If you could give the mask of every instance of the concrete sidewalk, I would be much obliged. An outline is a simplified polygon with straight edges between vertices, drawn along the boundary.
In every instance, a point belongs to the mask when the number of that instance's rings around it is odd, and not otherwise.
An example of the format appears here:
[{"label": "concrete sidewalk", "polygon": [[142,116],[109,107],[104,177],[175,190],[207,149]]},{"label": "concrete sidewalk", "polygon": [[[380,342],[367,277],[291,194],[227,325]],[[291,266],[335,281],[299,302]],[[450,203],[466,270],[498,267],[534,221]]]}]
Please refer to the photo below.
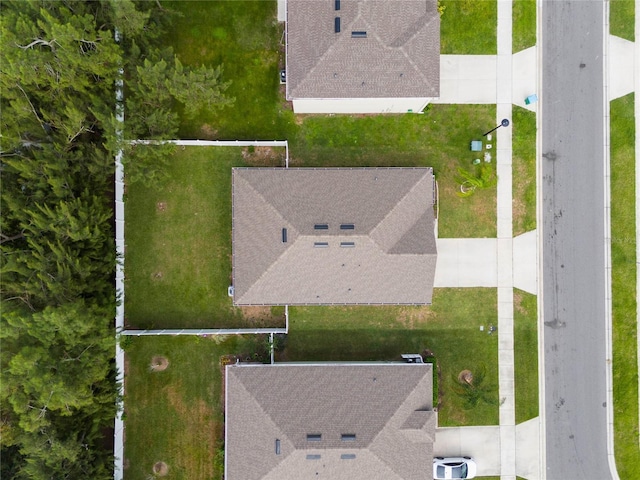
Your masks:
[{"label": "concrete sidewalk", "polygon": [[[502,480],[514,480],[519,475],[530,480],[539,479],[543,470],[540,466],[540,422],[528,423],[526,427],[515,425],[514,314],[514,286],[537,295],[537,232],[530,232],[514,240],[512,229],[512,128],[499,128],[495,133],[497,141],[496,155],[497,185],[497,239],[438,239],[438,259],[435,282],[435,287],[498,287],[498,365],[499,369],[500,425],[496,427],[470,427],[474,429],[440,429],[436,436],[436,451],[444,453],[447,448],[454,449],[453,455],[464,450],[477,457],[481,475],[500,475]],[[433,103],[477,103],[496,104],[496,126],[505,118],[511,121],[513,103],[536,112],[536,104],[525,105],[525,97],[538,93],[537,51],[535,47],[513,54],[512,49],[512,0],[498,0],[497,55],[469,56],[441,55],[441,96]],[[526,457],[518,456],[518,452],[527,452]]]}]

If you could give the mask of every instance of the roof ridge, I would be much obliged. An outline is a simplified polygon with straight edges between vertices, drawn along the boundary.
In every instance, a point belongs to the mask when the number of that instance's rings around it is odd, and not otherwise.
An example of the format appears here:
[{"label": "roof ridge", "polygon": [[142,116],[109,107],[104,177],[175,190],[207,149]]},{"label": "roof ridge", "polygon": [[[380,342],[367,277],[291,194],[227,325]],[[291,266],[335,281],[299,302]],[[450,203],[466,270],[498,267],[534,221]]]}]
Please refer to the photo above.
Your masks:
[{"label": "roof ridge", "polygon": [[[393,472],[399,480],[403,480],[403,477],[387,462],[370,449],[365,449],[373,456],[382,464],[386,466],[391,472]],[[426,471],[427,467],[425,467]]]},{"label": "roof ridge", "polygon": [[[262,199],[267,207],[273,211],[277,216],[283,220],[283,223],[287,223],[294,231],[294,233],[299,235],[299,232],[294,223],[285,218],[281,211],[274,206],[262,193],[255,189],[251,182],[246,179],[242,175],[238,175],[238,178],[242,180],[247,187],[256,195]],[[235,300],[237,304],[253,287],[264,275],[266,271],[272,268],[278,261],[296,242],[293,242],[285,248],[283,252],[274,259],[269,266],[246,290],[239,299]],[[233,244],[235,233],[235,227],[232,231],[232,242]],[[232,282],[235,284],[235,274]],[[235,182],[235,178],[231,180]]]},{"label": "roof ridge", "polygon": [[257,278],[245,292],[240,299],[235,302],[239,304],[242,298],[249,294],[256,284],[260,282],[275,266],[284,255],[291,250],[291,248],[300,240],[301,234],[297,240],[291,243],[271,264],[268,268],[263,271],[261,275]]},{"label": "roof ridge", "polygon": [[[389,423],[393,421],[395,416],[397,415],[398,411],[404,404],[404,402],[399,405],[394,414],[390,416],[384,426],[380,430],[373,438],[370,443],[369,446],[375,443],[378,438],[384,431],[388,427]],[[431,369],[427,369],[429,372],[425,372],[415,384],[411,391],[406,395],[405,400],[409,398],[420,386],[422,381],[426,375],[433,375],[433,364]]]},{"label": "roof ridge", "polygon": [[283,456],[277,464],[262,476],[263,477],[275,469],[294,452],[297,450],[294,443],[278,425],[277,423],[262,406],[262,405],[246,387],[243,382],[241,377],[236,377],[237,384],[241,387],[244,393],[250,400],[264,415],[274,426],[281,436],[280,440],[285,439],[292,447],[292,451],[287,454],[279,454]]},{"label": "roof ridge", "polygon": [[[404,404],[403,401],[398,407],[394,413],[390,416],[387,421],[384,425],[373,438],[367,447],[368,450],[374,455],[391,470],[397,475],[401,478],[403,478],[401,474],[397,472],[395,468],[387,462],[380,458],[372,449],[380,437],[385,434],[388,427],[391,422],[395,421],[398,412]],[[420,387],[422,381],[426,375],[433,375],[433,366],[426,372],[421,376],[419,380],[415,382],[413,389],[405,396],[405,401],[413,395],[416,390]],[[413,413],[413,409],[410,414]],[[404,420],[406,421],[406,417]]]},{"label": "roof ridge", "polygon": [[[383,223],[394,214],[402,203],[417,189],[418,189],[421,183],[430,172],[432,176],[432,168],[428,168],[407,192],[381,220],[370,232],[369,236],[374,243],[379,246],[384,253],[388,254],[391,249],[396,245],[411,228],[413,228],[422,216],[422,214],[417,217],[414,221],[407,225],[405,229],[399,234],[394,236],[396,237],[392,244],[386,248],[377,241],[375,237],[377,232],[383,229]],[[398,230],[394,228],[393,232],[398,232]]]},{"label": "roof ridge", "polygon": [[[269,274],[271,270],[275,267],[279,260],[288,252],[299,242],[305,239],[314,238],[319,238],[315,235],[306,235],[300,234],[296,240],[297,241],[292,242],[290,246],[285,249],[279,257],[266,269],[262,273],[245,293],[243,297],[249,293],[254,286],[260,282],[263,278]],[[349,238],[357,239],[358,238],[365,238],[371,240],[374,245],[378,248],[385,254],[386,254],[376,242],[367,235],[363,234],[364,235],[350,235]],[[340,235],[332,235],[330,236],[336,239],[340,237]]]},{"label": "roof ridge", "polygon": [[[333,42],[317,60],[311,69],[308,70],[307,73],[298,83],[292,90],[295,89],[300,88],[303,83],[314,73],[328,56],[330,56],[335,47],[341,41],[339,37],[337,40]],[[347,26],[345,24],[342,29],[347,30],[345,27],[347,27],[355,23],[363,15],[360,11],[361,5],[359,2],[358,7],[358,14]],[[364,20],[367,25],[369,24]]]},{"label": "roof ridge", "polygon": [[[409,63],[423,80],[426,85],[433,87],[431,83],[426,77],[423,71],[420,70],[414,61],[412,57],[408,55],[404,47],[412,40],[424,29],[428,28],[432,23],[436,17],[431,17],[425,24],[423,29],[418,30],[405,41],[402,45],[398,47],[408,61]],[[426,13],[420,18],[428,17],[428,13]],[[439,19],[439,13],[437,18]]]}]

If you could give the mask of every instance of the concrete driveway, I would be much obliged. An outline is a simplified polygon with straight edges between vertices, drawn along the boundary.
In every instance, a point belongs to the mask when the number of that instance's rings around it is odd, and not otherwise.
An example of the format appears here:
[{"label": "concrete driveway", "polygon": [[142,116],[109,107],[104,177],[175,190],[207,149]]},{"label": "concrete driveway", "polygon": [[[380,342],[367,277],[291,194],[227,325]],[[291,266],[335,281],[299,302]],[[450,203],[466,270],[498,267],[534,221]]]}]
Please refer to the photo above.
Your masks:
[{"label": "concrete driveway", "polygon": [[[431,103],[454,104],[495,104],[497,100],[497,55],[440,55],[440,96]],[[525,105],[525,97],[537,92],[536,86],[537,72],[537,51],[535,46],[513,54],[512,59],[512,103],[536,112],[537,107],[536,103]],[[619,51],[628,51],[628,46],[621,45]]]},{"label": "concrete driveway", "polygon": [[434,445],[434,456],[470,456],[474,458],[478,467],[478,476],[500,475],[501,471],[500,452],[500,426],[472,426],[470,427],[436,428],[436,439]]},{"label": "concrete driveway", "polygon": [[[500,426],[471,426],[469,427],[453,427],[437,428],[434,446],[434,456],[470,456],[475,459],[478,469],[478,476],[499,476],[501,472],[501,455]],[[515,426],[516,437],[515,452],[510,452],[516,459],[516,474],[520,477],[530,480],[540,480],[540,472],[539,456],[540,448],[540,421],[538,417]]]}]

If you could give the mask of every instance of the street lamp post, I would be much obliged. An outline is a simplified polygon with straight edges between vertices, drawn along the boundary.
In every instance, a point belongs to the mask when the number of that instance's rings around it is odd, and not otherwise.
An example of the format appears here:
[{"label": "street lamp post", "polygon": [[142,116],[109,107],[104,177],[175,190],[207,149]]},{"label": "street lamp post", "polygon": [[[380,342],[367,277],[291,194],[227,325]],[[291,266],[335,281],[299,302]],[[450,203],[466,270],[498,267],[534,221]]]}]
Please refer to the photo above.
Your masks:
[{"label": "street lamp post", "polygon": [[486,136],[496,130],[502,126],[502,127],[506,127],[509,126],[510,123],[508,119],[503,119],[500,124],[495,127],[482,135],[485,136]]}]

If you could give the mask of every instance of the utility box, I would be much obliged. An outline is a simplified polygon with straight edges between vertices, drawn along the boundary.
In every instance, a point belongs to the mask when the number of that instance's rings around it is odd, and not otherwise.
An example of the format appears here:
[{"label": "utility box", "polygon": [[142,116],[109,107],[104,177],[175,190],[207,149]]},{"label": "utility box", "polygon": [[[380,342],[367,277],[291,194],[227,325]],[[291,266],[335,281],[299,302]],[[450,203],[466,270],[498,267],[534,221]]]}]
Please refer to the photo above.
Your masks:
[{"label": "utility box", "polygon": [[402,354],[401,356],[406,363],[420,363],[420,364],[424,363],[423,360],[422,356],[419,354]]}]

